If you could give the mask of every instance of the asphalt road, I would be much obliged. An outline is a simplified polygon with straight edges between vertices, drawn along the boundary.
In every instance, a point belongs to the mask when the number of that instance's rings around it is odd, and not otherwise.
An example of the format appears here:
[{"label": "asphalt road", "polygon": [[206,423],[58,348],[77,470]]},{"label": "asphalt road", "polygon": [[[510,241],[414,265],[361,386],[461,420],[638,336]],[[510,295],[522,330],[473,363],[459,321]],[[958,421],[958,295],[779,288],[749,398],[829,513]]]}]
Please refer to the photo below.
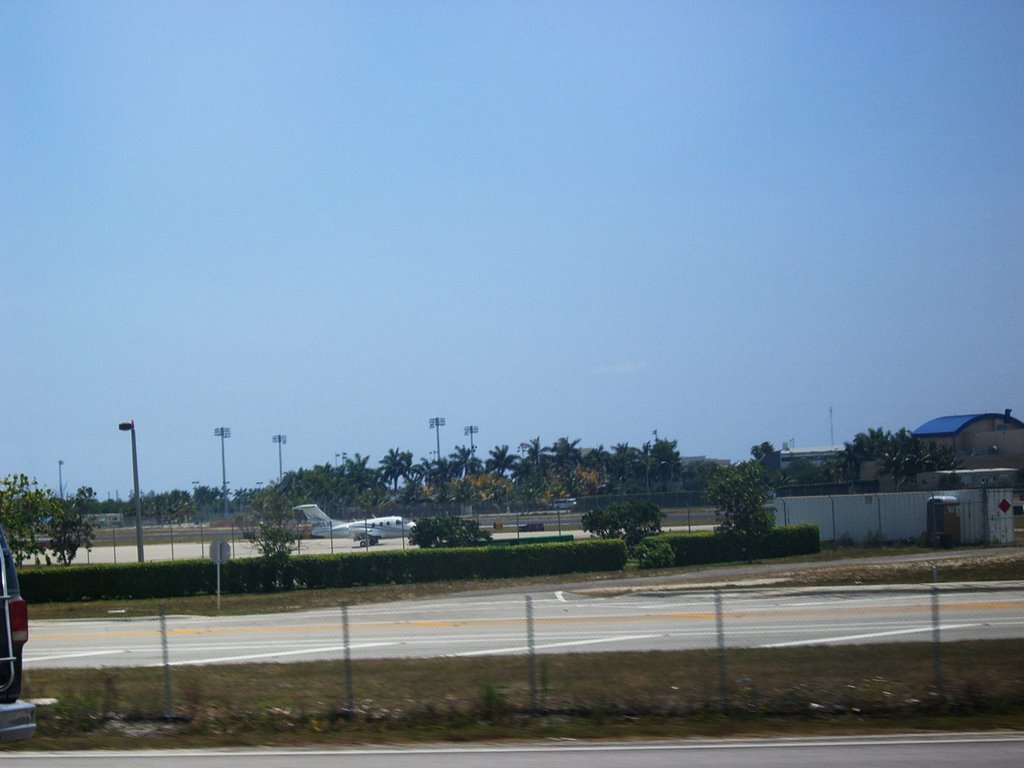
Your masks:
[{"label": "asphalt road", "polygon": [[1018,768],[1024,761],[1024,734],[946,734],[933,736],[895,736],[828,739],[703,740],[670,742],[594,743],[563,742],[542,744],[323,749],[201,750],[123,752],[10,753],[3,755],[4,768],[25,768],[38,766],[93,765],[116,768],[161,765],[186,765],[192,768],[291,768],[300,763],[304,768],[350,766],[361,768],[470,768],[485,764],[493,768],[573,768],[584,763],[590,768],[678,768],[681,764],[691,768],[776,768],[888,766],[942,768],[982,765],[988,768]]},{"label": "asphalt road", "polygon": [[[727,647],[769,647],[932,640],[933,634],[933,598],[930,588],[887,587],[857,589],[749,589],[722,592],[722,620]],[[648,587],[643,591],[606,595],[599,586],[592,591],[535,591],[529,595],[535,650],[540,653],[697,649],[717,647],[715,592]],[[350,607],[348,616],[353,659],[521,654],[528,652],[527,596],[516,591]],[[168,616],[165,621],[169,663],[174,666],[263,661],[281,662],[344,658],[342,611],[338,609],[267,615],[222,617]],[[26,668],[153,666],[162,664],[161,626],[157,618],[133,619],[114,613],[104,620],[35,620],[25,654]],[[938,595],[941,640],[1024,638],[1024,587],[1018,582],[1008,587],[982,589],[975,585],[943,585]]]}]

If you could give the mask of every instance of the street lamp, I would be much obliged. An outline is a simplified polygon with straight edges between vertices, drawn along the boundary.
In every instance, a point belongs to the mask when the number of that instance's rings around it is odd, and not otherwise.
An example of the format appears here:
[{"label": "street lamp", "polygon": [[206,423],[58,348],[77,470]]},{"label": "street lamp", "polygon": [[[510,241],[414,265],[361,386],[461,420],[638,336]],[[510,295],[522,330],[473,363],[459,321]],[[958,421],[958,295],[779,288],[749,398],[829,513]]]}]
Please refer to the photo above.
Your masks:
[{"label": "street lamp", "polygon": [[279,451],[279,483],[283,478],[282,451],[282,445],[287,443],[287,439],[286,435],[280,434],[272,436],[272,441],[278,445]]},{"label": "street lamp", "polygon": [[61,458],[58,462],[59,478],[59,497],[62,501],[64,498],[64,486],[62,478],[62,469],[64,462]]},{"label": "street lamp", "polygon": [[429,428],[434,429],[436,433],[437,449],[437,457],[439,461],[442,454],[440,454],[439,431],[440,427],[445,425],[446,421],[444,417],[433,417],[428,420]]},{"label": "street lamp", "polygon": [[225,452],[224,442],[226,438],[231,438],[231,428],[223,427],[219,427],[214,429],[214,435],[221,438],[222,458],[222,489],[224,513],[225,518],[228,517],[228,501],[226,475]]},{"label": "street lamp", "polygon": [[475,449],[474,440],[473,436],[479,432],[479,426],[472,425],[464,427],[464,435],[468,435],[470,439],[471,445],[471,453],[475,458]]},{"label": "street lamp", "polygon": [[119,431],[129,431],[131,435],[132,461],[135,502],[135,516],[138,562],[145,563],[142,527],[142,508],[139,483],[135,425],[133,420],[119,424]]}]

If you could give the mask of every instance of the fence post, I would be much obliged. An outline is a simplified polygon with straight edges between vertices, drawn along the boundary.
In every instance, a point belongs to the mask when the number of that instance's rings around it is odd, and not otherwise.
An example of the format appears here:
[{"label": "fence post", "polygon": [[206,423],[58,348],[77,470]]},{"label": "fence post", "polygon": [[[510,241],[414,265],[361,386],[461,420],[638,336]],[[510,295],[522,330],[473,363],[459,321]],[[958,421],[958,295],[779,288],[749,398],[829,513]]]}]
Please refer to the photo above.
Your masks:
[{"label": "fence post", "polygon": [[940,698],[944,698],[942,675],[941,654],[940,619],[940,612],[937,567],[933,564],[932,569],[932,618],[933,640],[933,663],[936,688]]},{"label": "fence post", "polygon": [[343,604],[342,609],[344,660],[345,690],[346,700],[346,705],[349,717],[354,717],[354,704],[352,678],[351,651],[348,614],[348,606]]},{"label": "fence post", "polygon": [[537,688],[536,659],[534,635],[532,596],[526,595],[526,604],[527,633],[528,649],[529,684],[530,690],[531,709],[537,710]]},{"label": "fence post", "polygon": [[716,630],[717,636],[720,696],[722,711],[728,711],[730,707],[726,668],[724,625],[721,590],[715,589]]},{"label": "fence post", "polygon": [[169,656],[165,606],[161,604],[159,608],[160,629],[161,637],[163,665],[163,681],[165,705],[165,716],[168,722],[173,721],[173,712],[171,688]]}]

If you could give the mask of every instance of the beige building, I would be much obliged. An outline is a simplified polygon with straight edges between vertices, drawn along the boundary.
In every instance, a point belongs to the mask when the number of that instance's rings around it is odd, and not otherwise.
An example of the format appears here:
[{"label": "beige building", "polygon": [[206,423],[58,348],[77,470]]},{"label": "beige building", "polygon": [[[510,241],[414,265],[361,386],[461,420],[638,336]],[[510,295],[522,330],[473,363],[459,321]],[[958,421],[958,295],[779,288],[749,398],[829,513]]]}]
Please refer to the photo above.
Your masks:
[{"label": "beige building", "polygon": [[941,417],[927,422],[912,432],[914,437],[950,447],[955,451],[963,470],[1024,469],[1024,423],[1011,415],[1011,409],[1006,409],[1002,414],[990,413]]}]

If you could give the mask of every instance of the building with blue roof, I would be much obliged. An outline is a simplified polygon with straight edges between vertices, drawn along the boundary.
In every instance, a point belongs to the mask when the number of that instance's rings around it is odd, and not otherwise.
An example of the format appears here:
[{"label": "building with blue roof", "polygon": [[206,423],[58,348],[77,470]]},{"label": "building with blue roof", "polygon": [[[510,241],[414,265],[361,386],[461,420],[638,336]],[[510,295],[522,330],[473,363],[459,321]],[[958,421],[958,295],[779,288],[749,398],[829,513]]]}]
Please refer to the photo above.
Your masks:
[{"label": "building with blue roof", "polygon": [[945,416],[933,419],[925,423],[911,433],[914,437],[950,447],[954,450],[964,469],[1013,468],[1024,469],[1024,422],[1011,415],[1011,409],[1007,409],[1002,413],[989,413]]}]

